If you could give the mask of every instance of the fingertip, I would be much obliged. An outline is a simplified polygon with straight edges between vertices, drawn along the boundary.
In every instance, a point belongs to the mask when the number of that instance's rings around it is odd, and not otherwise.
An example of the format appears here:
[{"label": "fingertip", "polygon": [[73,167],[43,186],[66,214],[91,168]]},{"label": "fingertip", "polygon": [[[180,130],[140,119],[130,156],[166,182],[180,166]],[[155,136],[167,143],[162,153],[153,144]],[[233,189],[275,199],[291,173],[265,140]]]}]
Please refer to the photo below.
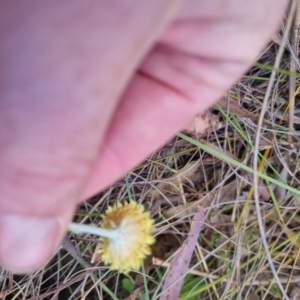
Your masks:
[{"label": "fingertip", "polygon": [[58,247],[65,232],[65,227],[59,218],[52,217],[30,216],[19,215],[9,214],[11,215],[0,216],[0,237],[1,241],[0,246],[0,260],[2,265],[8,270],[14,273],[27,273],[37,269],[45,264],[54,253]]}]

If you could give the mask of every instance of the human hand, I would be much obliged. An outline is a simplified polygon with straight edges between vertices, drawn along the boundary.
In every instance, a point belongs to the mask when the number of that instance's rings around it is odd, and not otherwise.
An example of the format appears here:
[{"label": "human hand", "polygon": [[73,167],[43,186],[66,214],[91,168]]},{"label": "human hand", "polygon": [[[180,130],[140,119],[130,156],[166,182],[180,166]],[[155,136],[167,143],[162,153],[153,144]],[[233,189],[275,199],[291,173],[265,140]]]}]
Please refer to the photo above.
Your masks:
[{"label": "human hand", "polygon": [[97,1],[33,1],[26,2],[3,1],[0,5],[1,47],[0,52],[0,208],[0,262],[8,269],[15,272],[28,272],[42,265],[55,251],[66,232],[67,225],[71,221],[76,204],[98,192],[128,171],[185,125],[197,113],[209,107],[245,72],[275,30],[283,13],[287,0],[215,1],[197,0],[181,1],[159,0],[134,2],[109,0]]}]

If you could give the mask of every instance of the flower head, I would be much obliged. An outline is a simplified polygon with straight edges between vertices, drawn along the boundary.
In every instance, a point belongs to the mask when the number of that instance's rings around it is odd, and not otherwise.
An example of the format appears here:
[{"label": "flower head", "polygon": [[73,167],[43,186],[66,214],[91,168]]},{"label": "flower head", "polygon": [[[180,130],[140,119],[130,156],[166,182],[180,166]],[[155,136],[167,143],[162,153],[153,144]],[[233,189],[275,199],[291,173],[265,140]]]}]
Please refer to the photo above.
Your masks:
[{"label": "flower head", "polygon": [[109,207],[104,215],[100,225],[104,229],[112,230],[115,233],[110,237],[101,237],[102,244],[99,252],[101,255],[104,263],[110,265],[111,269],[126,273],[133,269],[139,269],[145,257],[151,253],[150,245],[154,243],[155,240],[151,233],[154,230],[153,221],[150,217],[149,212],[145,212],[143,206],[135,202],[132,201],[128,203],[120,204],[120,203],[113,207]]}]

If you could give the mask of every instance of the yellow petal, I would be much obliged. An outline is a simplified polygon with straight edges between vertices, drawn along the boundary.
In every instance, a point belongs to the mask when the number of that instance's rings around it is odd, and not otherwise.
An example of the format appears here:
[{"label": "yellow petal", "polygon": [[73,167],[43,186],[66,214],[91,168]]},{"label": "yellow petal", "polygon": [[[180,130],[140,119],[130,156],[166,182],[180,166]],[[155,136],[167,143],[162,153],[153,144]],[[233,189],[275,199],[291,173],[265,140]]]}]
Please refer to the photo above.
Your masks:
[{"label": "yellow petal", "polygon": [[109,207],[106,212],[101,223],[101,227],[108,229],[116,229],[118,232],[117,237],[111,238],[100,238],[102,244],[99,251],[105,264],[110,265],[111,269],[124,273],[128,273],[131,269],[139,269],[145,257],[151,253],[150,245],[156,242],[151,232],[154,230],[153,221],[148,212],[144,212],[144,206],[132,201],[130,203],[118,204],[114,207]]}]

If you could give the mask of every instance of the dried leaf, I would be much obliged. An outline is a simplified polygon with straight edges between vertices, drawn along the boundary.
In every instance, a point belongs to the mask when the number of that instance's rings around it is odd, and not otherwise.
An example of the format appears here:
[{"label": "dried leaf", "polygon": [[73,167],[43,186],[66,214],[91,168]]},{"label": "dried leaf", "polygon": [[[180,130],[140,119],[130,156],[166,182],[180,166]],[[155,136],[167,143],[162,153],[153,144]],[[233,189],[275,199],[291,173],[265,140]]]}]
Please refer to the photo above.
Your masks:
[{"label": "dried leaf", "polygon": [[143,287],[144,286],[142,286],[137,288],[130,294],[131,295],[123,300],[134,300],[138,298],[140,292],[142,291]]},{"label": "dried leaf", "polygon": [[[250,112],[241,106],[240,106],[238,102],[230,99],[223,98],[222,97],[218,103],[218,106],[222,108],[223,111],[227,112],[229,105],[229,113],[236,116],[237,117],[248,118],[257,123],[259,115],[260,114],[255,114],[251,112]],[[263,125],[270,126],[269,122],[268,122],[265,120],[263,120]]]},{"label": "dried leaf", "polygon": [[[285,188],[277,186],[275,186],[274,189],[274,193],[277,200],[280,204],[282,202],[286,195],[287,191]],[[282,180],[286,182],[287,182],[288,177],[289,173],[289,170],[283,164],[280,174],[280,176],[276,176],[276,179]],[[289,156],[287,152],[286,152],[283,157],[283,159],[287,166],[288,166],[289,162]]]},{"label": "dried leaf", "polygon": [[[270,194],[267,186],[262,179],[258,179],[258,194],[260,198],[264,201],[268,201],[270,198]],[[253,179],[253,175],[250,179],[251,182]]]},{"label": "dried leaf", "polygon": [[199,181],[199,177],[201,176],[201,172],[199,170],[200,163],[201,163],[199,159],[198,161],[194,161],[186,164],[183,168],[178,171],[178,173],[173,175],[168,178],[163,180],[157,185],[155,190],[153,190],[152,194],[151,194],[154,199],[158,199],[160,197],[161,193],[164,194],[167,192],[178,192],[178,186],[180,181],[183,184],[187,182],[195,182]]},{"label": "dried leaf", "polygon": [[160,300],[170,300],[179,299],[179,296],[182,285],[183,284],[184,276],[188,271],[191,258],[198,239],[199,234],[202,228],[204,217],[204,211],[202,207],[198,207],[198,211],[194,216],[190,231],[188,236],[182,246],[174,256],[171,263],[170,267],[167,272],[164,282],[161,297],[160,295]]},{"label": "dried leaf", "polygon": [[213,126],[218,128],[218,124],[220,123],[218,117],[214,115],[210,115],[207,110],[207,112],[201,114],[197,114],[194,118],[183,130],[185,133],[193,135],[201,135],[205,133]]},{"label": "dried leaf", "polygon": [[170,218],[175,218],[180,219],[184,218],[188,215],[190,215],[196,212],[197,210],[197,204],[195,204],[199,201],[193,201],[191,202],[190,202],[185,205],[186,204],[181,204],[168,208],[164,213],[165,217]]},{"label": "dried leaf", "polygon": [[[211,203],[213,198],[217,193],[219,204],[224,202],[231,201],[237,198],[237,181],[232,181],[226,185],[216,191],[213,191],[209,193],[199,197],[199,200],[193,201],[186,204],[179,204],[169,208],[164,211],[165,217],[170,218],[175,218],[179,219],[184,218],[188,215],[194,213],[197,209],[197,205],[201,205],[203,207],[208,207]],[[246,200],[246,194],[242,194],[238,196],[238,200]]]}]

